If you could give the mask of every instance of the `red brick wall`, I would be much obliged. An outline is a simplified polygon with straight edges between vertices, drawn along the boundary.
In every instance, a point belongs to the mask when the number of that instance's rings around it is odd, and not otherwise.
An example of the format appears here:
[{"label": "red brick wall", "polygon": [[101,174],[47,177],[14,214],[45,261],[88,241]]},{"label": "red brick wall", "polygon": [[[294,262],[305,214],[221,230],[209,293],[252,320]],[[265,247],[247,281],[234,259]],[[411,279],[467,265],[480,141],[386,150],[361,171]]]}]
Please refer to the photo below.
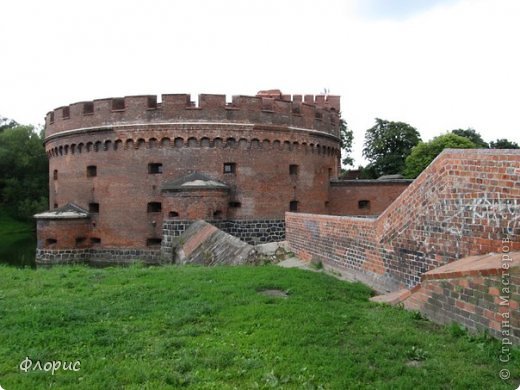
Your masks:
[{"label": "red brick wall", "polygon": [[[198,106],[191,102],[191,96],[186,94],[163,94],[161,103],[150,105],[149,100],[157,99],[156,95],[136,96],[129,96],[122,98],[111,98],[99,99],[88,102],[80,102],[57,108],[46,115],[46,136],[69,130],[74,130],[84,128],[109,127],[114,124],[135,123],[168,123],[180,121],[205,121],[286,125],[307,129],[312,129],[339,136],[339,125],[338,114],[340,110],[340,96],[306,95],[302,101],[302,95],[285,95],[280,99],[268,98],[256,96],[233,96],[231,104],[226,104],[226,95],[215,95],[203,94],[199,95]],[[124,100],[124,109],[114,109],[114,100]],[[85,104],[92,105],[93,112],[85,114]]]},{"label": "red brick wall", "polygon": [[[87,219],[50,220],[41,219],[37,222],[38,236],[37,248],[59,249],[74,248],[84,248],[92,246],[90,240],[92,236],[90,235],[91,226],[91,221]],[[57,241],[51,245],[46,241],[50,239]],[[82,238],[83,240],[76,242],[77,238]]]},{"label": "red brick wall", "polygon": [[160,221],[162,227],[162,215],[168,218],[169,212],[173,211],[183,215],[183,218],[190,220],[202,219],[206,220],[219,219],[214,216],[214,212],[221,211],[220,219],[229,214],[228,211],[229,195],[226,191],[210,190],[197,190],[199,191],[177,192],[164,194],[162,207],[164,208]]},{"label": "red brick wall", "polygon": [[376,220],[365,220],[356,218],[287,213],[286,218],[287,239],[295,252],[304,258],[319,260],[326,264],[371,274],[376,279],[392,280],[401,285],[410,287],[419,283],[421,274],[448,262],[470,255],[500,251],[503,238],[508,237],[512,242],[512,250],[520,250],[520,150],[445,150]]},{"label": "red brick wall", "polygon": [[[469,329],[480,331],[487,330],[492,335],[503,340],[505,344],[513,343],[520,345],[520,252],[512,253],[507,252],[494,255],[490,255],[486,258],[475,256],[449,264],[450,270],[444,270],[446,266],[427,273],[423,276],[421,284],[412,289],[411,293],[403,302],[405,308],[419,311],[435,322],[443,324],[448,324],[455,321]],[[507,243],[504,249],[508,249]]]},{"label": "red brick wall", "polygon": [[[329,214],[336,215],[379,215],[407,188],[411,181],[407,180],[391,180],[387,181],[379,180],[344,180],[340,181],[332,181],[329,193]],[[359,202],[366,199],[370,202],[368,208],[359,208]]]},{"label": "red brick wall", "polygon": [[[82,115],[83,104],[70,105],[70,119],[62,118],[63,107],[54,111],[54,123],[47,115],[46,142],[50,173],[50,207],[61,206],[71,202],[88,210],[89,203],[99,203],[99,213],[92,216],[93,223],[92,234],[102,239],[103,247],[146,247],[146,238],[161,237],[162,222],[170,211],[177,211],[182,219],[211,215],[217,206],[223,210],[222,219],[262,218],[283,219],[291,201],[297,200],[299,210],[316,213],[326,212],[330,176],[336,177],[340,152],[337,138],[339,101],[330,100],[330,104],[316,105],[307,98],[308,103],[303,103],[253,97],[236,97],[232,106],[227,106],[221,95],[200,95],[199,108],[187,107],[188,95],[163,95],[163,103],[156,109],[146,110],[147,97],[125,97],[125,111],[111,111],[112,99],[95,100],[93,115]],[[224,208],[228,203],[214,197],[207,201],[170,196],[161,192],[162,184],[189,174],[196,171],[230,186],[229,200],[239,202],[240,208]],[[163,174],[148,174],[148,163],[163,163]],[[147,212],[148,202],[162,202],[162,214]],[[223,165],[228,162],[236,163],[236,174],[224,174]],[[87,177],[86,170],[91,164],[97,167],[97,177]],[[298,175],[289,175],[290,164],[298,165]],[[319,102],[324,99],[312,97]]]}]

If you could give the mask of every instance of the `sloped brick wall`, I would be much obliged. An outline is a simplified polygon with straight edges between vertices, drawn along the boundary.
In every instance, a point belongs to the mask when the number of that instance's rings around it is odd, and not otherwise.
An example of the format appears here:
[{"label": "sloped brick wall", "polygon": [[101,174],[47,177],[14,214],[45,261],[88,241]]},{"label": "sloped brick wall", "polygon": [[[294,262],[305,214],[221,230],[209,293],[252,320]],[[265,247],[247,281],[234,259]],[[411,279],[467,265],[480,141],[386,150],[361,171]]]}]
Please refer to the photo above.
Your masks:
[{"label": "sloped brick wall", "polygon": [[499,251],[506,235],[511,241],[511,250],[520,250],[520,150],[455,150],[447,149],[375,220],[367,220],[359,218],[290,213],[286,213],[286,235],[292,249],[301,257],[308,260],[320,261],[329,266],[347,270],[372,280],[374,286],[384,281],[386,286],[402,286],[411,287],[419,283],[422,274],[449,262],[467,256]]},{"label": "sloped brick wall", "polygon": [[422,283],[412,290],[410,295],[403,302],[406,309],[419,311],[435,322],[445,324],[456,322],[463,325],[468,329],[478,331],[487,331],[493,336],[502,340],[504,344],[520,344],[520,252],[511,253],[507,252],[500,254],[469,257],[427,273],[423,277]]}]

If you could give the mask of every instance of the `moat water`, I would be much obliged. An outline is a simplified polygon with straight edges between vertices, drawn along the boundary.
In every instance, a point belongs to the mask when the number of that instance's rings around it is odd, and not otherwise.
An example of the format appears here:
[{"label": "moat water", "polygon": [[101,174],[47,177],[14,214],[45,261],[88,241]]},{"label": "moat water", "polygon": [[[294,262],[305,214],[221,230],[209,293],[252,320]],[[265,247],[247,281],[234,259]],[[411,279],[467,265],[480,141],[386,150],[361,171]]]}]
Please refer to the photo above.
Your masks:
[{"label": "moat water", "polygon": [[23,233],[0,235],[0,264],[6,264],[18,267],[27,267],[34,268],[36,267],[35,260],[36,236],[35,232],[27,232]]}]

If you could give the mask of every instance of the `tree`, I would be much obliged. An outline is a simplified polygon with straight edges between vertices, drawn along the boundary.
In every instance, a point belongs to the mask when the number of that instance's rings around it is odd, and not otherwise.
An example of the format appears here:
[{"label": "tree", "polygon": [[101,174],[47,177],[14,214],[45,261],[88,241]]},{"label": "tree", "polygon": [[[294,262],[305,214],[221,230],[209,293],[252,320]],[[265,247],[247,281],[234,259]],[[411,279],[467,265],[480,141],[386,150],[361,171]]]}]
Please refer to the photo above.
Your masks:
[{"label": "tree", "polygon": [[0,132],[8,128],[12,128],[19,125],[17,122],[11,119],[5,118],[1,116],[0,117]]},{"label": "tree", "polygon": [[520,147],[516,142],[510,141],[507,139],[498,139],[495,141],[491,141],[489,145],[491,149],[520,149]]},{"label": "tree", "polygon": [[483,140],[481,135],[475,130],[471,128],[467,128],[469,129],[456,129],[451,131],[451,133],[464,137],[468,139],[474,143],[476,148],[489,148],[489,144]]},{"label": "tree", "polygon": [[467,138],[451,133],[446,133],[448,134],[441,135],[428,142],[422,142],[413,148],[410,155],[406,159],[404,174],[406,178],[415,178],[446,148],[466,149],[467,148],[476,148],[475,144]]},{"label": "tree", "polygon": [[349,129],[347,123],[344,119],[340,119],[340,146],[342,150],[347,154],[342,160],[343,165],[348,166],[353,165],[354,159],[349,155],[352,151],[353,131]]},{"label": "tree", "polygon": [[414,127],[402,122],[393,122],[376,118],[376,125],[366,131],[363,155],[370,163],[365,169],[376,177],[381,175],[402,173],[406,158],[410,153],[413,147],[421,141],[420,135]]},{"label": "tree", "polygon": [[48,207],[47,197],[48,193],[48,162],[43,145],[43,139],[41,135],[37,134],[31,126],[22,126],[18,126],[4,129],[0,134],[0,205],[14,216],[20,218],[29,219],[34,213],[44,210]]}]

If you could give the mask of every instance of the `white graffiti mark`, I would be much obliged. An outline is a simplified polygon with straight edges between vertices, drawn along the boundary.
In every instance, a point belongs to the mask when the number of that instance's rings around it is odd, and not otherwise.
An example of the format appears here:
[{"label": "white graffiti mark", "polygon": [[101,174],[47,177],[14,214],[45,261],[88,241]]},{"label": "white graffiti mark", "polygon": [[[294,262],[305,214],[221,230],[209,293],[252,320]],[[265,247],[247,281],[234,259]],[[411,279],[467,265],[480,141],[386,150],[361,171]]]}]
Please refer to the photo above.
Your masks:
[{"label": "white graffiti mark", "polygon": [[[505,199],[498,193],[494,194],[484,194],[477,198],[465,198],[441,199],[437,202],[418,209],[416,213],[412,213],[401,225],[393,227],[389,220],[385,221],[383,228],[384,233],[381,242],[391,242],[403,235],[408,237],[426,252],[440,250],[445,253],[451,253],[457,256],[461,255],[463,246],[462,242],[464,236],[477,236],[481,234],[483,238],[498,240],[505,234],[517,235],[520,224],[520,198]],[[450,235],[449,239],[438,239],[443,235]]]}]

